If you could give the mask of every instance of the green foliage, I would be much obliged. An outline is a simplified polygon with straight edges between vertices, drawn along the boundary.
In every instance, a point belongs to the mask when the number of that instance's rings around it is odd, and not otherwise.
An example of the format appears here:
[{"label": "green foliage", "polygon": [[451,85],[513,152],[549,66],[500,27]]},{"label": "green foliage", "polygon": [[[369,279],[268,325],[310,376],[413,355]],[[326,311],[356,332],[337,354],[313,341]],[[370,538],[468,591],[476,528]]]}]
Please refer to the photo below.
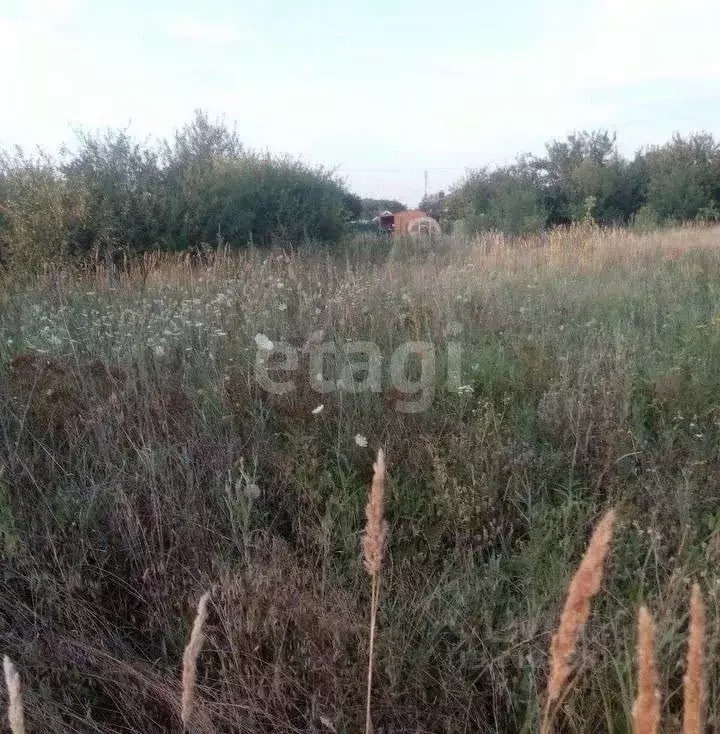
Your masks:
[{"label": "green foliage", "polygon": [[73,253],[73,244],[70,233],[85,212],[85,198],[83,190],[74,189],[46,157],[40,155],[33,159],[18,151],[14,155],[0,154],[0,212],[2,216],[0,223],[0,263],[7,261],[20,261],[29,268],[34,268],[45,262],[62,259]]},{"label": "green foliage", "polygon": [[298,243],[310,240],[325,242],[337,241],[342,234],[345,217],[345,192],[321,169],[311,170],[289,158],[275,159],[247,154],[239,158],[215,162],[210,169],[181,169],[179,187],[184,194],[178,197],[179,210],[173,211],[167,222],[168,247],[174,249],[198,242],[227,242],[236,245],[249,243],[268,245],[275,241]]},{"label": "green foliage", "polygon": [[622,185],[625,165],[617,153],[615,136],[603,130],[570,134],[566,141],[553,141],[546,146],[546,156],[541,159],[530,159],[527,164],[537,171],[545,193],[550,224],[567,224],[583,220],[586,214],[585,203],[590,195],[596,198],[595,220],[606,223],[613,223],[627,220],[623,205],[628,205],[628,195],[618,196],[618,189]]},{"label": "green foliage", "polygon": [[404,211],[408,208],[398,200],[383,199],[363,198],[361,201],[362,207],[358,218],[365,219],[371,219],[378,215],[383,211],[389,211],[394,212]]},{"label": "green foliage", "polygon": [[643,155],[647,178],[647,203],[662,221],[716,220],[720,198],[720,147],[710,134],[695,134],[686,139],[676,135],[671,142],[663,146],[649,149]]},{"label": "green foliage", "polygon": [[466,231],[472,234],[483,231],[497,230],[510,234],[522,235],[540,231],[546,224],[547,214],[539,188],[530,171],[520,166],[514,166],[490,172],[486,169],[473,172],[456,192],[448,209],[449,215],[464,219]]},{"label": "green foliage", "polygon": [[497,229],[509,234],[522,234],[546,227],[591,221],[603,226],[634,224],[643,229],[663,223],[695,221],[717,221],[720,216],[720,147],[709,134],[698,134],[685,138],[676,135],[667,145],[640,151],[632,160],[625,159],[618,153],[615,136],[603,130],[570,134],[565,140],[549,142],[544,156],[522,156],[515,164],[494,170],[482,169],[474,171],[453,188],[448,207],[456,219],[463,218],[471,231]]},{"label": "green foliage", "polygon": [[349,220],[352,221],[358,220],[363,218],[364,208],[364,203],[362,198],[355,194],[349,192],[345,194],[344,202],[344,206]]},{"label": "green foliage", "polygon": [[108,249],[126,247],[132,250],[140,250],[158,246],[162,241],[167,196],[164,192],[164,173],[161,169],[159,153],[132,140],[125,131],[111,131],[97,135],[79,131],[78,135],[79,147],[75,154],[65,150],[58,172],[70,192],[80,192],[84,203],[84,215],[74,222],[67,235],[75,250],[82,253],[93,247]]},{"label": "green foliage", "polygon": [[450,201],[445,192],[442,190],[436,193],[428,195],[421,200],[418,205],[418,209],[422,210],[432,217],[441,222],[445,221],[448,212]]},{"label": "green foliage", "polygon": [[595,213],[597,205],[597,196],[591,195],[587,196],[584,202],[584,207],[583,222],[587,224],[591,224],[595,222]]},{"label": "green foliage", "polygon": [[275,242],[298,244],[309,240],[336,244],[342,235],[344,221],[361,211],[362,205],[331,172],[284,157],[259,154],[245,150],[235,131],[199,112],[193,121],[177,132],[173,140],[155,144],[136,141],[124,130],[101,133],[79,132],[76,150],[64,149],[57,161],[44,156],[33,160],[20,153],[3,155],[0,164],[0,255],[30,266],[55,258],[87,254],[92,250],[137,252],[160,248],[180,251],[200,244],[269,245]]},{"label": "green foliage", "polygon": [[660,217],[656,211],[649,204],[645,204],[639,208],[632,220],[633,229],[643,232],[651,231],[661,226]]},{"label": "green foliage", "polygon": [[[20,151],[0,153],[0,262],[35,270],[48,261],[98,254],[134,253],[157,249],[184,250],[202,245],[296,245],[313,242],[336,247],[348,241],[347,232],[375,231],[364,224],[384,210],[401,211],[407,208],[397,200],[361,198],[348,190],[344,182],[322,166],[310,166],[289,157],[247,151],[234,129],[199,112],[169,140],[156,142],[134,140],[126,130],[77,133],[77,145],[54,158],[41,154],[29,156]],[[548,228],[582,222],[606,226],[631,225],[643,231],[665,223],[696,221],[714,222],[720,219],[720,147],[711,134],[677,135],[667,144],[638,151],[631,161],[618,153],[615,135],[603,130],[572,133],[566,139],[549,141],[543,156],[521,155],[515,163],[494,169],[483,168],[472,171],[449,192],[427,196],[418,206],[440,221],[446,234],[460,221],[465,232],[499,231],[512,235],[528,235]]]}]

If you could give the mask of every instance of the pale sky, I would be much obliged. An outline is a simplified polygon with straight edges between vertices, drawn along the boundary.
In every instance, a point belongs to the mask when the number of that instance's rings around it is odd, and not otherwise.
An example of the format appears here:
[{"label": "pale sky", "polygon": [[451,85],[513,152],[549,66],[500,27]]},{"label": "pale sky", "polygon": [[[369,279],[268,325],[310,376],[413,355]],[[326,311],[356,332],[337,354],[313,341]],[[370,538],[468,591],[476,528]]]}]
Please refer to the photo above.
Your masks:
[{"label": "pale sky", "polygon": [[335,168],[360,195],[399,199],[413,207],[424,194],[423,170],[427,169],[430,191],[451,187],[470,167],[509,162],[520,152],[541,152],[545,142],[579,129],[606,128],[617,132],[621,151],[631,155],[640,145],[665,142],[675,132],[709,131],[720,137],[720,56],[718,52],[719,0],[496,1],[472,0],[365,2],[274,0],[208,0],[204,2],[135,0],[111,3],[100,0],[0,0],[0,61],[3,107],[0,117],[0,146],[41,144],[48,152],[73,139],[72,128],[126,127],[139,138],[169,136],[200,108],[236,124],[244,144]]}]

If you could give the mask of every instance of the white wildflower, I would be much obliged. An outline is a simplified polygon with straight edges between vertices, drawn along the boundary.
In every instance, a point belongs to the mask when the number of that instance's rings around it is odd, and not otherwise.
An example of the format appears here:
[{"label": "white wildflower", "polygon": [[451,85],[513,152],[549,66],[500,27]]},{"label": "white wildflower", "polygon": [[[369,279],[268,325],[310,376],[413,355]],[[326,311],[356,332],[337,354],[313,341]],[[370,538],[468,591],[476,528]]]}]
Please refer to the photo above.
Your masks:
[{"label": "white wildflower", "polygon": [[324,408],[324,404],[320,404],[315,408],[311,411],[313,415],[317,415],[321,413],[322,412]]},{"label": "white wildflower", "polygon": [[362,448],[366,448],[368,444],[368,441],[366,437],[360,434],[356,434],[354,439],[357,446],[358,446]]},{"label": "white wildflower", "polygon": [[273,350],[274,346],[273,342],[264,334],[260,333],[255,336],[255,342],[258,348],[264,350],[269,351]]},{"label": "white wildflower", "polygon": [[474,389],[472,385],[462,385],[457,388],[458,395],[471,395],[474,393]]}]

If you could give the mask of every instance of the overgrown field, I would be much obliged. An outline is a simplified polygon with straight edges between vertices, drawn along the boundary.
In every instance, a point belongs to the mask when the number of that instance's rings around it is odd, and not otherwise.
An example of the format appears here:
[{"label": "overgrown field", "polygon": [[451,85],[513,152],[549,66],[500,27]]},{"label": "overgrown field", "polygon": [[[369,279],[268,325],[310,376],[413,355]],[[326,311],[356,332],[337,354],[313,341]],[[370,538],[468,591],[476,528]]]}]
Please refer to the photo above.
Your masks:
[{"label": "overgrown field", "polygon": [[[690,228],[645,235],[578,229],[511,243],[495,238],[450,243],[437,257],[340,258],[319,253],[217,255],[208,266],[194,268],[177,259],[149,259],[119,277],[54,269],[41,276],[4,278],[0,295],[0,649],[14,660],[24,681],[28,732],[180,732],[180,664],[199,596],[211,590],[206,639],[199,663],[198,732],[359,732],[364,725],[370,586],[361,561],[360,538],[373,460],[380,446],[387,453],[389,545],[382,583],[375,656],[373,712],[377,732],[532,732],[538,729],[546,681],[548,649],[568,584],[594,524],[613,506],[618,520],[603,583],[577,656],[577,675],[558,722],[558,731],[631,731],[637,608],[644,602],[657,620],[663,715],[670,730],[679,730],[690,587],[699,580],[708,606],[708,719],[714,730],[720,720],[720,229]],[[339,352],[360,341],[373,343],[381,357],[381,390],[319,392],[311,386],[313,346],[335,344]],[[295,379],[296,390],[273,395],[258,381],[258,364],[269,341],[297,346],[298,363],[292,374],[269,364],[276,379]],[[410,391],[392,378],[392,357],[415,342],[436,362],[408,359]],[[407,413],[401,406],[416,396],[424,409]]]}]

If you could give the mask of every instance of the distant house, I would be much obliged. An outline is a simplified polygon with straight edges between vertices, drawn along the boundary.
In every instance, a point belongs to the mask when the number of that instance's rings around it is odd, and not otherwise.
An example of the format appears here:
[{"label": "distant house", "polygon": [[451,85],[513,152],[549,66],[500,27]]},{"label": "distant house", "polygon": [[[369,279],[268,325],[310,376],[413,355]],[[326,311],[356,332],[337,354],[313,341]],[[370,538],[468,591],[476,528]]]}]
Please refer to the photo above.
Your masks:
[{"label": "distant house", "polygon": [[385,210],[379,214],[378,219],[378,224],[382,230],[389,233],[394,231],[395,225],[395,215],[391,212],[389,210]]},{"label": "distant house", "polygon": [[416,210],[412,210],[399,212],[394,215],[394,232],[399,235],[407,235],[409,226],[413,220],[427,217],[429,215],[423,210],[418,209]]},{"label": "distant house", "polygon": [[411,222],[417,219],[427,218],[428,214],[423,210],[418,209],[416,210],[404,210],[393,213],[388,210],[382,212],[372,220],[381,230],[389,234],[402,235],[407,235],[409,226]]}]

